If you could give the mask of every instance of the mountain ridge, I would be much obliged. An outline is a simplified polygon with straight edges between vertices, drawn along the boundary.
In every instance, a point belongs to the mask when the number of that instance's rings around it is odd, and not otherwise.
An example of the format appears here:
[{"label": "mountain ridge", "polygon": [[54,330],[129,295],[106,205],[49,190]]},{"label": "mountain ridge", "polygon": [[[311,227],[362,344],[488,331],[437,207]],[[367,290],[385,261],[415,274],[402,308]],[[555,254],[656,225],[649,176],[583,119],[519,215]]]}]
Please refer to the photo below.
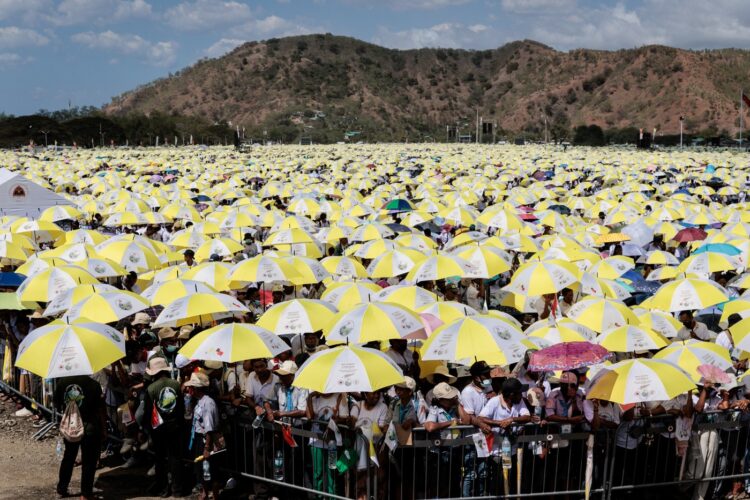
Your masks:
[{"label": "mountain ridge", "polygon": [[332,139],[347,131],[358,132],[368,140],[445,139],[458,124],[460,134],[474,133],[477,110],[484,121],[497,124],[498,131],[528,134],[563,139],[579,124],[595,124],[607,129],[633,127],[673,134],[679,133],[679,116],[685,116],[685,133],[704,131],[734,135],[738,128],[739,92],[744,78],[750,74],[750,51],[735,49],[693,51],[657,45],[611,51],[580,49],[562,52],[532,40],[515,41],[490,50],[439,49],[392,50],[352,38],[326,34],[297,36],[244,43],[221,57],[202,60],[174,74],[113,98],[103,109],[107,114],[154,113],[200,116],[216,122],[228,122],[247,130],[245,134],[290,140],[302,136]]}]

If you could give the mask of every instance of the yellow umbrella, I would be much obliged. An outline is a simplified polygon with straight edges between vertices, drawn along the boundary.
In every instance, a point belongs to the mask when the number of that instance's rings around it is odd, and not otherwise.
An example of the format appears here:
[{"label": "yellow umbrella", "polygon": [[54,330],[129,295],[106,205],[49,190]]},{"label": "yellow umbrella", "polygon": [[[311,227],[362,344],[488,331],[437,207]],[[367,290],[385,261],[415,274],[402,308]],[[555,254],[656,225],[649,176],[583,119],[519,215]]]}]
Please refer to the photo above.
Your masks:
[{"label": "yellow umbrella", "polygon": [[57,267],[52,267],[29,276],[24,281],[18,288],[17,292],[21,301],[25,301],[48,302],[67,290],[83,284],[99,284],[98,280],[84,269],[76,266],[68,265],[64,265]]},{"label": "yellow umbrella", "polygon": [[57,320],[34,330],[21,342],[15,362],[16,367],[28,370],[44,378],[55,378],[79,375],[90,375],[106,367],[115,361],[125,356],[125,338],[120,332],[108,326],[83,319],[72,323]]},{"label": "yellow umbrella", "polygon": [[665,401],[670,400],[679,395],[695,389],[695,385],[683,370],[669,361],[657,359],[632,359],[619,362],[602,368],[595,376],[587,395],[588,399],[601,399],[620,404],[628,404],[657,401]]},{"label": "yellow umbrella", "polygon": [[654,359],[662,359],[674,363],[684,370],[691,378],[695,383],[700,383],[701,376],[698,372],[698,367],[703,364],[710,364],[718,367],[722,370],[727,370],[732,367],[732,361],[727,349],[711,342],[700,341],[694,339],[690,339],[685,341],[677,341],[666,347],[654,355]]},{"label": "yellow umbrella", "polygon": [[626,325],[638,325],[639,321],[637,317],[623,302],[616,300],[607,298],[592,296],[588,296],[573,305],[569,310],[567,316],[571,319],[597,332],[603,332]]},{"label": "yellow umbrella", "polygon": [[338,276],[346,276],[354,278],[367,278],[368,276],[367,272],[363,265],[355,258],[346,256],[331,256],[323,259],[321,263],[326,270],[332,274]]},{"label": "yellow umbrella", "polygon": [[342,342],[360,344],[376,341],[405,338],[424,329],[424,326],[419,315],[404,306],[392,303],[382,302],[359,304],[350,309],[337,313],[331,321],[322,331],[328,342]]},{"label": "yellow umbrella", "polygon": [[326,301],[309,299],[295,299],[275,304],[264,313],[257,321],[258,325],[273,332],[278,335],[287,334],[300,334],[320,331],[331,323],[337,311],[336,307]]},{"label": "yellow umbrella", "polygon": [[299,387],[324,394],[347,392],[372,392],[382,388],[403,382],[404,377],[399,367],[385,354],[376,350],[353,346],[343,346],[321,351],[314,354],[301,366],[295,375],[293,385]]},{"label": "yellow umbrella", "polygon": [[321,299],[332,304],[342,311],[347,310],[359,304],[374,301],[375,297],[383,288],[371,282],[361,281],[357,282],[336,282],[329,285],[321,297]]},{"label": "yellow umbrella", "polygon": [[178,353],[190,359],[210,360],[231,363],[238,361],[257,358],[272,358],[283,352],[287,351],[291,348],[279,337],[271,332],[259,326],[239,323],[231,323],[218,325],[203,331],[193,337],[180,349]]}]

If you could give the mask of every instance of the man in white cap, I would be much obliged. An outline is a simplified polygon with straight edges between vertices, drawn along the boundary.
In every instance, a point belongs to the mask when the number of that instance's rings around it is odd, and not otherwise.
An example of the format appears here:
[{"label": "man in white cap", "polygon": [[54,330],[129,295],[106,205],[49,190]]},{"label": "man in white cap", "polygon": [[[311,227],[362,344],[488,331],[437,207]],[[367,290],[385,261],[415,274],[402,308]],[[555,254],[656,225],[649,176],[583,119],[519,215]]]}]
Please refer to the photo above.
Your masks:
[{"label": "man in white cap", "polygon": [[[208,375],[195,371],[184,385],[186,389],[196,403],[193,412],[193,425],[190,445],[191,457],[203,456],[203,461],[195,462],[195,475],[202,487],[201,498],[208,498],[211,491],[214,498],[219,498],[220,488],[217,476],[217,468],[210,457],[211,452],[217,445],[217,441],[220,437],[219,429],[220,421],[220,414],[215,401],[208,395],[209,383]],[[208,459],[208,468],[204,469],[203,463]]]}]

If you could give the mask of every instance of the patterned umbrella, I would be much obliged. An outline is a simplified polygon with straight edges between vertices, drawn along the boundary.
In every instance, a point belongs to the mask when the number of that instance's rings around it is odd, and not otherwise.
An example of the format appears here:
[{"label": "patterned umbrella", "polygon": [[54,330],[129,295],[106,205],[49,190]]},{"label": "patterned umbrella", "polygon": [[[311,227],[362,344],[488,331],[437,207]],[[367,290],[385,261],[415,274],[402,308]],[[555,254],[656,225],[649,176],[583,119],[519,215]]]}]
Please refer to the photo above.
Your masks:
[{"label": "patterned umbrella", "polygon": [[602,346],[588,342],[563,342],[531,353],[529,366],[529,370],[536,371],[570,370],[582,367],[589,366],[604,362],[610,358],[611,354]]}]

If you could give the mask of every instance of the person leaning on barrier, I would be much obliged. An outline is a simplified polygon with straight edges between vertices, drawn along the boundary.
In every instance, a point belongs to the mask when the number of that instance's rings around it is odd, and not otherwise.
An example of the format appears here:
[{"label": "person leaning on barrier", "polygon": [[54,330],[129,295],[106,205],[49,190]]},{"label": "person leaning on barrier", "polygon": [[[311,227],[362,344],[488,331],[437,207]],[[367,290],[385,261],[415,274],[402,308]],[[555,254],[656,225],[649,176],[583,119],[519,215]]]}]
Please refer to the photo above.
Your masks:
[{"label": "person leaning on barrier", "polygon": [[193,425],[190,438],[190,458],[203,457],[201,461],[195,463],[195,472],[196,479],[201,486],[200,500],[207,500],[211,491],[214,498],[219,498],[220,484],[218,480],[218,467],[216,458],[211,456],[211,452],[221,447],[221,435],[219,431],[220,419],[219,411],[216,402],[208,395],[209,379],[204,373],[194,372],[184,385],[194,404],[193,411]]},{"label": "person leaning on barrier", "polygon": [[313,487],[318,491],[325,491],[332,494],[336,494],[336,479],[332,469],[328,465],[327,448],[331,441],[335,442],[335,438],[330,431],[326,431],[325,425],[329,420],[333,419],[335,423],[346,424],[349,420],[349,415],[348,397],[346,393],[335,393],[323,394],[316,392],[311,392],[307,399],[306,417],[317,422],[313,425],[312,432],[321,437],[311,438],[311,454],[313,474]]},{"label": "person leaning on barrier", "polygon": [[[452,428],[460,425],[468,425],[470,417],[465,411],[459,400],[459,390],[442,381],[433,388],[433,404],[430,408],[424,427],[429,434],[438,432],[441,440],[459,439],[461,431]],[[455,472],[452,468],[460,467],[461,461],[461,447],[437,447],[431,450],[437,454],[437,483],[433,492],[428,490],[428,496],[435,496],[439,491],[441,496],[449,496],[454,497],[460,494],[460,483],[452,476]],[[428,454],[428,468],[434,465],[433,458]]]}]

